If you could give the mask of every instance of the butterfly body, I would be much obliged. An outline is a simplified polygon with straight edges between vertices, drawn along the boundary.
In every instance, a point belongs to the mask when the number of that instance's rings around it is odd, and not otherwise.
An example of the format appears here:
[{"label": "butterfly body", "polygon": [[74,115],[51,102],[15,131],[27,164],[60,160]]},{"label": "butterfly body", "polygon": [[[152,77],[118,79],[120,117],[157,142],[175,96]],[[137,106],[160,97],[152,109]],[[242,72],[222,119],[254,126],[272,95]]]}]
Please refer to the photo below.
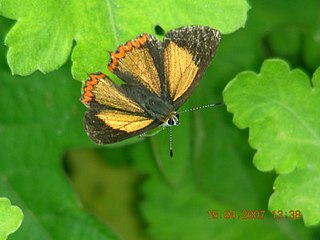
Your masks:
[{"label": "butterfly body", "polygon": [[220,41],[220,32],[212,28],[200,26],[191,26],[170,30],[161,41],[151,35],[143,33],[133,40],[119,46],[115,52],[110,54],[110,60],[107,68],[126,83],[119,85],[115,84],[104,74],[99,72],[89,75],[89,79],[85,83],[81,100],[88,109],[84,119],[86,131],[91,139],[97,143],[104,144],[117,142],[133,136],[144,134],[160,126],[165,127],[179,125],[179,116],[176,112],[188,98],[200,80],[206,68],[210,62]]},{"label": "butterfly body", "polygon": [[155,94],[142,87],[136,86],[131,87],[127,86],[126,85],[127,95],[136,100],[135,101],[146,111],[146,113],[150,116],[155,119],[157,119],[162,122],[166,120],[168,116],[168,113],[174,111],[174,107],[172,103],[168,99],[164,98],[160,98]]}]

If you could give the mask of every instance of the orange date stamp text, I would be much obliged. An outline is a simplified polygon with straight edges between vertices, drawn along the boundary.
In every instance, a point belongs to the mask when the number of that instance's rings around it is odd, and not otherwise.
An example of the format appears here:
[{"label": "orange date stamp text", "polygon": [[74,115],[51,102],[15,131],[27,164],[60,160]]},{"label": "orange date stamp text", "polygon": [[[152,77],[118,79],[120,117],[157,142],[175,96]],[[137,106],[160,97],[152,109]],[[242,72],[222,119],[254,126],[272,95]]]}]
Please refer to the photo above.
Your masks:
[{"label": "orange date stamp text", "polygon": [[[221,219],[228,220],[236,219],[243,220],[262,220],[267,216],[265,215],[270,215],[270,212],[266,210],[252,209],[244,209],[240,211],[226,209],[224,210],[223,210],[212,209],[207,211],[207,218],[210,220],[217,220]],[[271,211],[271,217],[276,220],[286,219],[293,220],[298,220],[302,218],[302,214],[301,214],[300,210],[291,210],[287,211],[279,210],[275,210]]]}]

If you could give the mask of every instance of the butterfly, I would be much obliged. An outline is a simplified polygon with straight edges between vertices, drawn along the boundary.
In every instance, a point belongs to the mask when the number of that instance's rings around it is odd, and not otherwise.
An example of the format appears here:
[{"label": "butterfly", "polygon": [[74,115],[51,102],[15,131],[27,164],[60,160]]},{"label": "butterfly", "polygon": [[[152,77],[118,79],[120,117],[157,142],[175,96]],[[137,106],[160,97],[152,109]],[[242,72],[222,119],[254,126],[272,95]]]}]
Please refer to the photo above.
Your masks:
[{"label": "butterfly", "polygon": [[217,30],[204,26],[188,26],[171,30],[165,34],[163,41],[159,41],[155,36],[143,33],[134,39],[118,47],[116,51],[110,53],[110,58],[107,68],[125,83],[121,85],[115,84],[108,76],[100,72],[90,74],[84,85],[81,100],[88,109],[84,118],[85,129],[89,137],[98,144],[109,144],[121,141],[134,136],[142,135],[158,127],[176,126],[180,123],[177,111],[186,101],[198,84],[215,53],[220,41],[221,33]]}]

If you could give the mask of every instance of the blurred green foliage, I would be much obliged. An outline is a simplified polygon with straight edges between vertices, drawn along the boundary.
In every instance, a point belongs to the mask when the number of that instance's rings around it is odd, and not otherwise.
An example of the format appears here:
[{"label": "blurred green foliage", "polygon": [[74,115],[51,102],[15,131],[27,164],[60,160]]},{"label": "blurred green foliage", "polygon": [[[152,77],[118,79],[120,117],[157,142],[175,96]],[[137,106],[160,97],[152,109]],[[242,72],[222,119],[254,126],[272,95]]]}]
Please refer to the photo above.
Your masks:
[{"label": "blurred green foliage", "polygon": [[[136,143],[117,147],[96,147],[87,137],[83,129],[82,120],[85,109],[79,101],[81,84],[71,78],[71,61],[59,70],[45,75],[38,72],[27,77],[11,76],[6,57],[7,47],[1,46],[0,51],[0,101],[0,132],[2,137],[0,141],[0,196],[5,196],[22,208],[25,216],[22,226],[10,239],[219,239],[316,239],[320,238],[319,229],[305,227],[302,220],[276,220],[268,210],[268,202],[276,175],[272,172],[260,172],[251,164],[254,152],[248,145],[248,131],[237,129],[232,122],[232,117],[224,107],[181,115],[182,126],[173,129],[174,160],[170,160],[168,152],[168,131],[163,131],[155,136]],[[229,33],[244,25],[247,6],[243,1],[215,1],[210,5],[187,7],[185,1],[170,2],[160,1],[156,8],[144,1],[124,2],[120,1],[107,4],[97,1],[80,7],[86,10],[72,18],[72,23],[86,21],[84,16],[90,16],[90,21],[76,35],[74,29],[57,25],[58,14],[43,11],[43,15],[59,28],[64,41],[66,33],[69,43],[62,46],[64,54],[56,56],[57,50],[53,48],[43,50],[38,59],[26,53],[41,46],[31,38],[32,28],[28,29],[26,39],[29,48],[23,49],[23,40],[18,37],[30,23],[36,24],[36,15],[28,9],[45,7],[38,1],[14,6],[18,1],[2,1],[0,6],[10,2],[15,8],[5,11],[3,7],[0,14],[13,18],[21,16],[29,20],[12,32],[7,39],[7,44],[19,43],[15,53],[7,53],[11,70],[23,74],[28,74],[38,69],[44,72],[51,71],[65,62],[72,46],[72,39],[76,40],[75,50],[72,54],[72,74],[77,79],[83,79],[86,72],[94,72],[105,69],[107,50],[115,50],[117,45],[145,31],[154,34],[153,28],[157,24],[168,30],[179,25],[200,24],[226,27],[223,33]],[[320,18],[320,2],[316,0],[298,1],[254,0],[249,3],[251,7],[245,27],[231,34],[223,35],[217,54],[198,87],[184,108],[222,101],[222,92],[227,83],[241,71],[250,70],[258,72],[265,58],[274,57],[285,59],[291,67],[303,69],[310,77],[320,64],[319,46]],[[264,220],[221,219],[211,220],[212,210],[217,210],[221,217],[227,209],[242,214],[244,210],[266,210]],[[0,18],[0,32],[2,41],[15,22]],[[76,1],[70,1],[70,6],[54,5],[51,9],[64,9],[61,14],[73,12]],[[49,31],[41,32],[40,36],[56,36]],[[112,13],[117,21],[111,24],[108,17]],[[108,21],[108,25],[100,28],[102,21]],[[224,23],[228,18],[236,20]],[[42,21],[40,26],[47,27]],[[48,64],[54,67],[46,69]],[[204,14],[202,8],[207,9]]]}]

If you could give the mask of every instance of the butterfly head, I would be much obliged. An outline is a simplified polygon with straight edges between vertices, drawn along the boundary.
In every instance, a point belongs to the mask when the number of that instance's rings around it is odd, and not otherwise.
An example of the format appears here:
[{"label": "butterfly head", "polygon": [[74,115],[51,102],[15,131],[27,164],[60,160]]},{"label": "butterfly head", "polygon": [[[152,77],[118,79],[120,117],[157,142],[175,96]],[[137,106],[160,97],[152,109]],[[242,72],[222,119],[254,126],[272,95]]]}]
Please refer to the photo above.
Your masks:
[{"label": "butterfly head", "polygon": [[163,125],[164,128],[170,126],[179,126],[180,124],[179,118],[179,114],[175,112],[172,112],[166,120]]}]

